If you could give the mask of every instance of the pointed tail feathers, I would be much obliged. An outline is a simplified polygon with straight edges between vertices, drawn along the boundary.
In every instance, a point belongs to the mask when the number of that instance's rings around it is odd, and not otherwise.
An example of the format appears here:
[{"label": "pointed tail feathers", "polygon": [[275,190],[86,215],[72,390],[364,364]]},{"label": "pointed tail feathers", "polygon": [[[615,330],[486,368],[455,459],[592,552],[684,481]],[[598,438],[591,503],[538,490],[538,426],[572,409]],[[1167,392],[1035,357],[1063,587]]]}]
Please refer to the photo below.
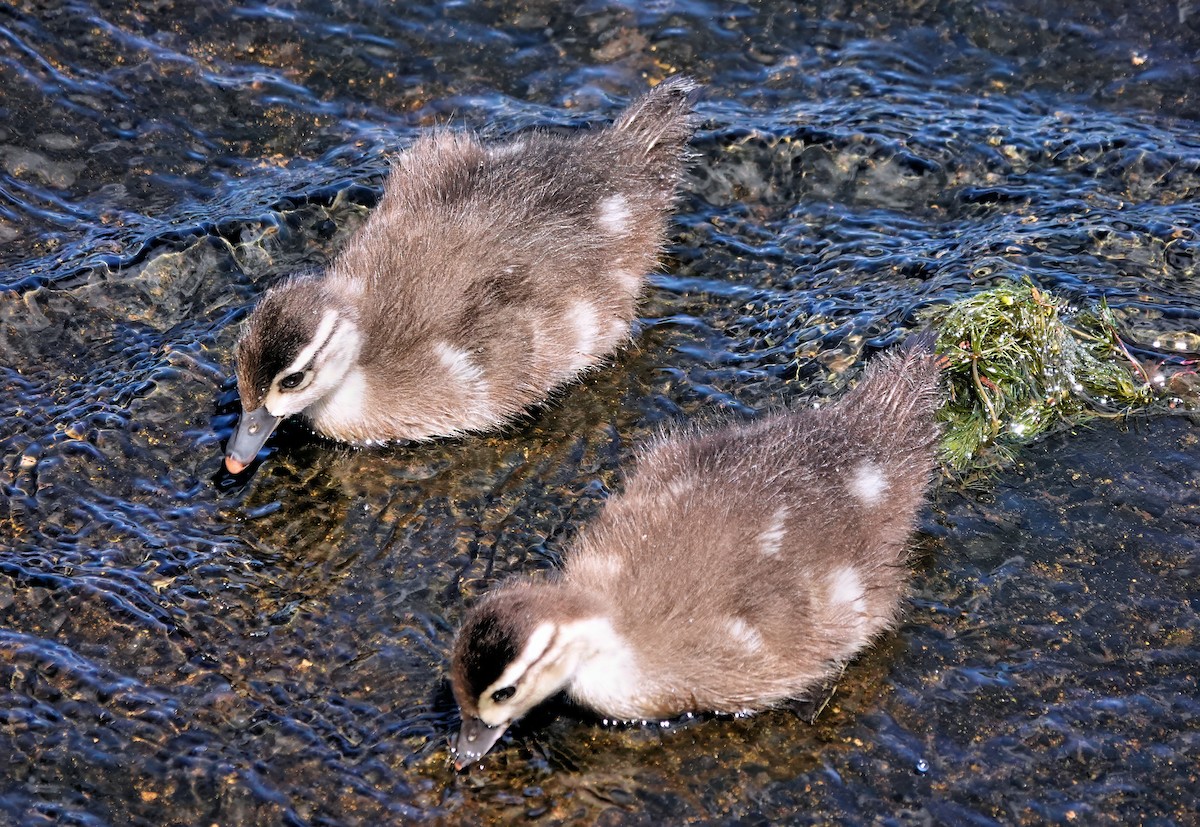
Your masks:
[{"label": "pointed tail feathers", "polygon": [[613,128],[627,133],[643,146],[645,156],[676,164],[695,128],[693,109],[701,88],[694,80],[686,76],[675,76],[664,81],[631,103],[615,121]]},{"label": "pointed tail feathers", "polygon": [[886,417],[906,417],[926,412],[931,416],[936,409],[941,389],[941,374],[946,360],[934,352],[938,332],[930,326],[910,335],[899,345],[871,361],[853,393],[870,395],[880,413]]}]

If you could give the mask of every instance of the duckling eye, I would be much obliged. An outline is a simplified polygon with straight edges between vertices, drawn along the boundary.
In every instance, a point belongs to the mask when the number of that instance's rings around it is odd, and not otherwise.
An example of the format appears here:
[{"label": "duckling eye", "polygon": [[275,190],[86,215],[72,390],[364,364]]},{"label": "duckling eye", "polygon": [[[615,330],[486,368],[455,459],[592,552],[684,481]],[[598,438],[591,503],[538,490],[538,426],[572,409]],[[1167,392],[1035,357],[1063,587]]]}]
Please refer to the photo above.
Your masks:
[{"label": "duckling eye", "polygon": [[508,686],[493,692],[491,696],[494,703],[502,703],[508,700],[515,694],[516,690],[515,686]]},{"label": "duckling eye", "polygon": [[303,381],[305,374],[302,370],[288,375],[281,379],[279,383],[280,387],[284,389],[292,389],[298,386]]}]

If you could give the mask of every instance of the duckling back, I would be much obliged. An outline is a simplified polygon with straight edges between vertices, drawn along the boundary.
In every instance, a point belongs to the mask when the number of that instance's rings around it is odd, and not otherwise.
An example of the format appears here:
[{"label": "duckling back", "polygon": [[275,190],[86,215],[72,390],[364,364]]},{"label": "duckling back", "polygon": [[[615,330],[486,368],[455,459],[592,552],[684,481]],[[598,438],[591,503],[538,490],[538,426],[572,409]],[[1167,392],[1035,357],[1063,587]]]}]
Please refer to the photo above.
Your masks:
[{"label": "duckling back", "polygon": [[[272,289],[247,324],[239,351],[239,383],[252,388],[230,451],[230,470],[245,468],[276,420],[299,410],[321,434],[356,444],[425,439],[498,427],[604,360],[628,338],[644,277],[657,266],[690,135],[695,84],[682,77],[664,82],[637,100],[609,127],[566,134],[535,131],[490,144],[467,134],[441,130],[423,136],[396,158],[380,203],[320,278],[292,279]],[[330,346],[354,359],[322,359]],[[274,331],[296,329],[299,337],[272,337]],[[352,316],[354,337],[338,333]],[[261,401],[266,412],[246,407]]]},{"label": "duckling back", "polygon": [[584,670],[569,691],[583,703],[607,703],[609,713],[631,717],[668,716],[691,710],[750,711],[803,693],[897,621],[907,578],[907,546],[934,469],[939,365],[924,343],[920,342],[874,359],[853,391],[826,408],[778,413],[749,423],[662,440],[643,454],[623,493],[610,499],[599,518],[585,529],[566,561],[565,585],[601,597],[638,665],[640,693],[621,708],[613,709],[611,680]]}]

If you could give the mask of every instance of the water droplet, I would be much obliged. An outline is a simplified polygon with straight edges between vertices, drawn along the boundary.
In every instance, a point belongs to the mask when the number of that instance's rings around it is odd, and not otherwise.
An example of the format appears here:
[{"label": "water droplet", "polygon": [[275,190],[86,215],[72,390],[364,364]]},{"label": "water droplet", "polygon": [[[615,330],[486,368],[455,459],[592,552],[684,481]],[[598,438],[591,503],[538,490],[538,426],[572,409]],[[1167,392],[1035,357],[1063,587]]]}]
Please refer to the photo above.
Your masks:
[{"label": "water droplet", "polygon": [[928,762],[924,759],[919,759],[915,766],[916,771],[920,774],[924,774],[928,772],[930,767]]}]

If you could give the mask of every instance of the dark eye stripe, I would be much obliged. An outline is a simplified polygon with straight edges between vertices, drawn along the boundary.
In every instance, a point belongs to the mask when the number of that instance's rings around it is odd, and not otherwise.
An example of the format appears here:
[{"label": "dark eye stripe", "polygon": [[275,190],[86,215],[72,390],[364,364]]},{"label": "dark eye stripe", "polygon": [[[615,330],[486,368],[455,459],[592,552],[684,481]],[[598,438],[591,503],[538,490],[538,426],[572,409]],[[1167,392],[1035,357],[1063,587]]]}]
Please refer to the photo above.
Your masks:
[{"label": "dark eye stripe", "polygon": [[504,625],[491,613],[476,618],[472,629],[465,633],[472,644],[465,652],[463,666],[471,697],[476,698],[498,679],[505,669],[518,655],[512,631]]},{"label": "dark eye stripe", "polygon": [[[309,370],[323,353],[325,349],[332,339],[342,327],[342,322],[339,317],[335,322],[324,339],[313,351],[312,355],[306,363],[285,376],[283,380],[295,374],[303,374]],[[305,349],[311,346],[313,340],[311,340],[296,350],[293,360]],[[277,369],[276,375],[291,365],[290,361],[288,364]]]},{"label": "dark eye stripe", "polygon": [[[516,682],[520,682],[528,674],[544,660],[548,658],[553,651],[558,634],[557,628],[547,643],[540,656],[526,666],[525,670],[521,674],[516,677]],[[495,695],[504,692],[508,689],[513,689],[513,692],[505,697],[505,701],[511,694],[515,694],[515,687],[509,686],[496,691],[492,696],[494,702],[495,700]]]}]

